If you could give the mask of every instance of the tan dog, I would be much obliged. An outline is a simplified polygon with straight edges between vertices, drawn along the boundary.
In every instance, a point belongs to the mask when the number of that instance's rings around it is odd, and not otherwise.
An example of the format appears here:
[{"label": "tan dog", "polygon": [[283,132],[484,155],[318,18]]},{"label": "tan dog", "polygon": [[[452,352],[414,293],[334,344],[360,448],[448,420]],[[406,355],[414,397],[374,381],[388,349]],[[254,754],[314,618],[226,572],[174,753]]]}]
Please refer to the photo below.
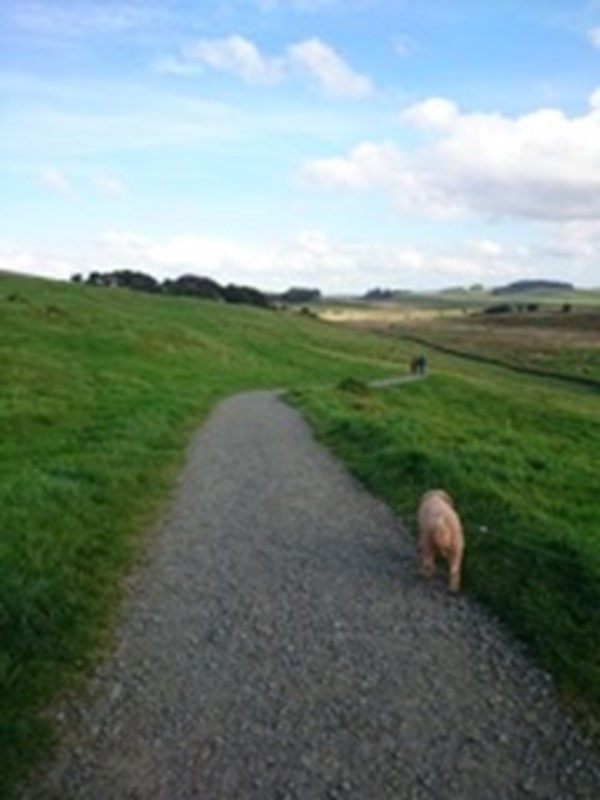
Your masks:
[{"label": "tan dog", "polygon": [[460,519],[454,508],[454,504],[451,498],[443,489],[429,490],[423,495],[418,512],[420,563],[420,570],[422,577],[430,578],[434,570],[436,556],[441,556],[449,563],[449,590],[453,592],[459,591],[461,580],[461,570],[464,547],[464,537]]}]

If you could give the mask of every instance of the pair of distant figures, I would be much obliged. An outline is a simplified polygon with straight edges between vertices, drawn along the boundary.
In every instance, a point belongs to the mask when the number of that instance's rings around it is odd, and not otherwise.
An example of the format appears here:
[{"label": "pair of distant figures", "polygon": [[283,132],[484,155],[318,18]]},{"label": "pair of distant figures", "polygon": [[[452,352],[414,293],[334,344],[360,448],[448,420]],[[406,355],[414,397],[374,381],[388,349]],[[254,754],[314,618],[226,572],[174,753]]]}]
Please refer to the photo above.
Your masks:
[{"label": "pair of distant figures", "polygon": [[416,375],[425,375],[427,368],[427,358],[423,355],[419,355],[417,356],[413,356],[410,361],[410,370],[411,374]]}]

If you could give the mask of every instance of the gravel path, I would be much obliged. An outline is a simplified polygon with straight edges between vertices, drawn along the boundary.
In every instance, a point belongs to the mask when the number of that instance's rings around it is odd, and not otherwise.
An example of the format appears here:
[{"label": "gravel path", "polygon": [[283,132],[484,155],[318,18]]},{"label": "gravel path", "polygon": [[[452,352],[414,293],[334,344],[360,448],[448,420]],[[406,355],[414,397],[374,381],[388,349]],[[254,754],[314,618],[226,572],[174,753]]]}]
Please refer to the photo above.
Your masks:
[{"label": "gravel path", "polygon": [[67,743],[55,763],[23,797],[180,800],[277,800],[349,798],[368,800],[509,800],[516,798],[600,798],[600,763],[556,705],[550,682],[483,611],[464,598],[450,599],[441,580],[422,586],[415,576],[414,546],[388,509],[363,490],[313,439],[299,416],[270,392],[239,395],[222,403],[194,441],[173,502],[135,578],[113,653],[95,674],[87,703],[60,713]]}]

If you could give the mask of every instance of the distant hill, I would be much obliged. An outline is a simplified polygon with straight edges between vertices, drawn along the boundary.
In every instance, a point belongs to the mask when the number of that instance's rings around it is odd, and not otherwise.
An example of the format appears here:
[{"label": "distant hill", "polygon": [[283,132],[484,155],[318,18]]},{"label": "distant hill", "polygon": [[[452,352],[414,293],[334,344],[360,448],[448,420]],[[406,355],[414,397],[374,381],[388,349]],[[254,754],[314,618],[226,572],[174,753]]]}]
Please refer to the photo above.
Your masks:
[{"label": "distant hill", "polygon": [[571,283],[558,281],[538,279],[539,280],[522,280],[514,282],[502,287],[493,288],[491,293],[495,295],[506,294],[513,294],[534,291],[557,291],[574,290],[575,287]]},{"label": "distant hill", "polygon": [[362,299],[369,301],[381,302],[390,301],[394,299],[397,293],[394,290],[388,289],[375,288],[370,290],[365,293]]}]

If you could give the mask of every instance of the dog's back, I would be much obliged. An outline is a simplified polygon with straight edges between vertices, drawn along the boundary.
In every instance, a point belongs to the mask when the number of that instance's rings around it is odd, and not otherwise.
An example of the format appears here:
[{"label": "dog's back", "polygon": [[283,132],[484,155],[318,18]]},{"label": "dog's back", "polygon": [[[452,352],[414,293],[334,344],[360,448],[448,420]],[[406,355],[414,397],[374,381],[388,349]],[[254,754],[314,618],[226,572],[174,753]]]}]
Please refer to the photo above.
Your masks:
[{"label": "dog's back", "polygon": [[451,577],[451,588],[457,591],[460,580],[460,570],[464,545],[464,538],[460,518],[454,509],[452,501],[448,494],[442,490],[431,490],[423,496],[418,512],[418,521],[420,534],[419,541],[421,552],[423,574],[427,575],[431,573],[436,553],[440,555],[449,562]]},{"label": "dog's back", "polygon": [[436,547],[445,556],[455,546],[457,537],[462,537],[462,528],[460,520],[447,495],[433,490],[425,495],[419,509],[418,516],[419,527],[422,534],[429,536]]}]

